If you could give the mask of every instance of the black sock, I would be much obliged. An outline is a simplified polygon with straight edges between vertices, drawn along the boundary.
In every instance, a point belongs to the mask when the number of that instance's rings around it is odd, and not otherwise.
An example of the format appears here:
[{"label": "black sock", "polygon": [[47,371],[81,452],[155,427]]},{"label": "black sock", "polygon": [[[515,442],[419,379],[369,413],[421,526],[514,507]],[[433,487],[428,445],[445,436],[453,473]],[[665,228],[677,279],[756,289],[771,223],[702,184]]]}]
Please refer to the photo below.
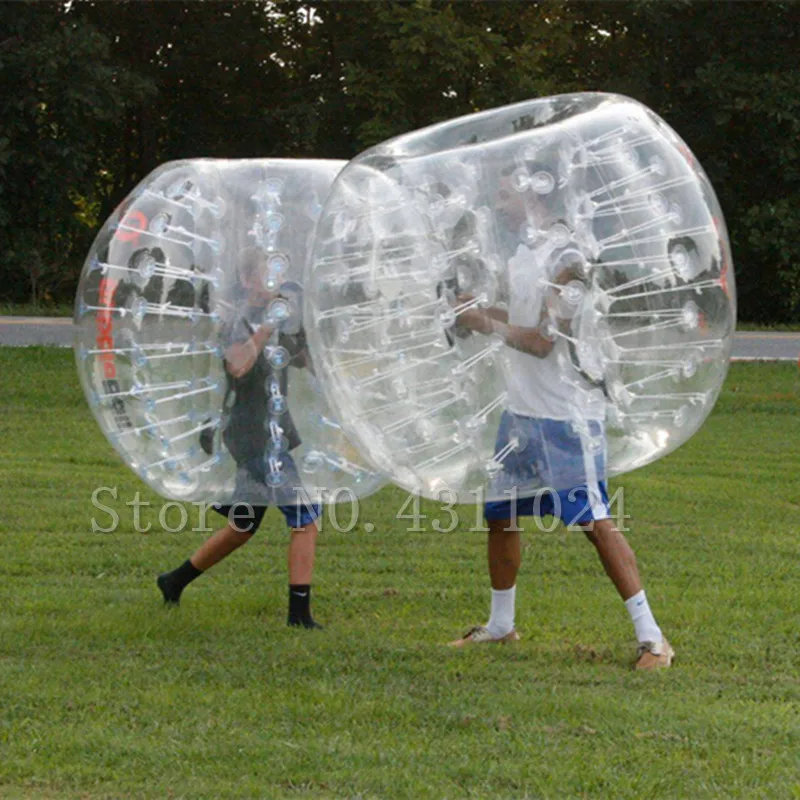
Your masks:
[{"label": "black sock", "polygon": [[188,584],[204,572],[195,567],[190,560],[186,560],[181,566],[170,572],[160,575],[157,580],[157,584],[162,592],[165,603],[175,605],[179,603],[180,597],[183,590]]},{"label": "black sock", "polygon": [[289,610],[287,624],[294,627],[315,628],[322,628],[312,617],[310,609],[311,587],[305,584],[289,585]]},{"label": "black sock", "polygon": [[295,620],[300,621],[311,617],[310,608],[310,599],[311,589],[310,585],[304,584],[289,585],[289,621]]}]

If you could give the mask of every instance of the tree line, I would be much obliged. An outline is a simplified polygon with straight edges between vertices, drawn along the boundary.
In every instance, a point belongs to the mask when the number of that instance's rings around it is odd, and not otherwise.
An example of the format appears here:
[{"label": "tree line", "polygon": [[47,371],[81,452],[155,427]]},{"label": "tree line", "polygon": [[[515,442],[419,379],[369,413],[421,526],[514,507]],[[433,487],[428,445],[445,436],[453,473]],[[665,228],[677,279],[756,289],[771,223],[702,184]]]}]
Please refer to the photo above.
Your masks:
[{"label": "tree line", "polygon": [[194,157],[313,157],[347,159],[385,138],[455,116],[534,97],[576,91],[619,91],[649,105],[682,135],[710,175],[728,221],[736,267],[741,318],[758,322],[800,322],[800,4],[795,2],[659,0],[613,2],[433,0],[316,1],[312,0],[153,2],[146,0],[42,2],[0,3],[0,299],[12,302],[69,301],[74,293],[84,256],[98,227],[138,181],[165,160]]}]

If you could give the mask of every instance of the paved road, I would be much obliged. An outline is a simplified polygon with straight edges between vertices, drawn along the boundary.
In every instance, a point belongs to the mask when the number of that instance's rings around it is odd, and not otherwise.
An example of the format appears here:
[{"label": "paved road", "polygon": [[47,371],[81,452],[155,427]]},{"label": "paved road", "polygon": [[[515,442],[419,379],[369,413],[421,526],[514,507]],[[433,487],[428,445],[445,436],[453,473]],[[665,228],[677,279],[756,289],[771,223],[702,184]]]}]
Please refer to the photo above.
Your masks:
[{"label": "paved road", "polygon": [[[72,320],[68,318],[0,317],[0,346],[51,345],[67,347],[72,346]],[[736,333],[732,353],[733,359],[769,359],[798,361],[800,357],[800,333]]]},{"label": "paved road", "polygon": [[67,347],[72,347],[72,319],[56,317],[24,317],[0,316],[0,346],[51,345]]},{"label": "paved road", "polygon": [[751,360],[767,359],[800,361],[800,333],[763,333],[748,332],[735,334],[732,355],[733,360]]}]

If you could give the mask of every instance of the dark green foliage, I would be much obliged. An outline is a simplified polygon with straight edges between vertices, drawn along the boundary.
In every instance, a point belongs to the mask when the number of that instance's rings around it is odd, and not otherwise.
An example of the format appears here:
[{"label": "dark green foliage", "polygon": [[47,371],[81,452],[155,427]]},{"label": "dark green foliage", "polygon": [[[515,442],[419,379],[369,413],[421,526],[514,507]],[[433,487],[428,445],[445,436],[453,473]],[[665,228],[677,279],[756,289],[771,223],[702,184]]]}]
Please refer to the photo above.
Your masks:
[{"label": "dark green foliage", "polygon": [[139,180],[164,160],[188,157],[350,157],[378,141],[443,119],[541,95],[584,90],[614,91],[632,96],[655,109],[684,137],[712,178],[730,225],[743,319],[768,323],[800,321],[800,71],[797,62],[800,3],[676,0],[629,0],[625,2],[479,2],[475,0],[437,0],[354,2],[291,0],[251,2],[75,2],[0,3],[0,77],[6,90],[0,98],[0,276],[3,300],[69,300],[92,233]]},{"label": "dark green foliage", "polygon": [[0,272],[4,298],[42,301],[51,292],[72,293],[77,279],[82,253],[91,241],[92,205],[101,189],[106,158],[102,148],[104,138],[115,135],[127,107],[153,96],[154,88],[132,71],[114,63],[110,38],[85,21],[64,14],[58,3],[0,4],[0,79],[5,87],[0,99]]}]

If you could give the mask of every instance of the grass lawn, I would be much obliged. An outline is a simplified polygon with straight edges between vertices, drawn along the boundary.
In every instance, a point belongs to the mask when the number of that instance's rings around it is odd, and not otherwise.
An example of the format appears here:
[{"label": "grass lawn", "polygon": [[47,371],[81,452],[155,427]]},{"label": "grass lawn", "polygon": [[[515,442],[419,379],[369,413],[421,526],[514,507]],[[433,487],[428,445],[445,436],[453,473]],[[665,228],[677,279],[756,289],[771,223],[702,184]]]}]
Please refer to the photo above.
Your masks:
[{"label": "grass lawn", "polygon": [[32,303],[20,304],[6,303],[0,304],[0,316],[27,316],[50,317],[73,317],[73,305],[64,303],[54,304],[32,304]]},{"label": "grass lawn", "polygon": [[743,322],[737,322],[737,332],[743,333],[750,332],[764,332],[771,333],[794,332],[800,332],[800,324],[794,323],[776,323],[771,325]]},{"label": "grass lawn", "polygon": [[[31,303],[19,304],[5,302],[0,304],[0,316],[16,316],[73,317],[74,309],[72,304],[59,303],[35,305]],[[737,332],[800,332],[800,323],[777,323],[773,325],[739,322],[737,326]]]},{"label": "grass lawn", "polygon": [[[488,605],[484,536],[469,532],[476,510],[463,506],[460,527],[449,535],[432,532],[432,518],[448,519],[434,504],[422,503],[429,531],[409,534],[394,516],[406,497],[390,488],[362,503],[359,525],[350,534],[327,530],[320,540],[314,614],[329,627],[323,632],[289,631],[285,626],[285,529],[274,511],[255,541],[189,588],[177,613],[163,610],[152,579],[160,571],[183,561],[205,534],[162,532],[152,508],[150,534],[135,533],[126,502],[138,491],[156,505],[159,501],[117,459],[88,413],[69,352],[43,349],[1,349],[0,477],[5,497],[0,532],[0,798],[454,797],[800,797],[800,380],[796,365],[734,365],[716,412],[691,442],[669,458],[618,481],[651,604],[679,654],[673,670],[644,675],[629,670],[635,648],[629,619],[589,544],[578,533],[527,531],[518,594],[520,645],[455,652],[441,645],[485,617]],[[118,486],[122,525],[114,534],[91,533],[91,494],[98,485]]]}]

